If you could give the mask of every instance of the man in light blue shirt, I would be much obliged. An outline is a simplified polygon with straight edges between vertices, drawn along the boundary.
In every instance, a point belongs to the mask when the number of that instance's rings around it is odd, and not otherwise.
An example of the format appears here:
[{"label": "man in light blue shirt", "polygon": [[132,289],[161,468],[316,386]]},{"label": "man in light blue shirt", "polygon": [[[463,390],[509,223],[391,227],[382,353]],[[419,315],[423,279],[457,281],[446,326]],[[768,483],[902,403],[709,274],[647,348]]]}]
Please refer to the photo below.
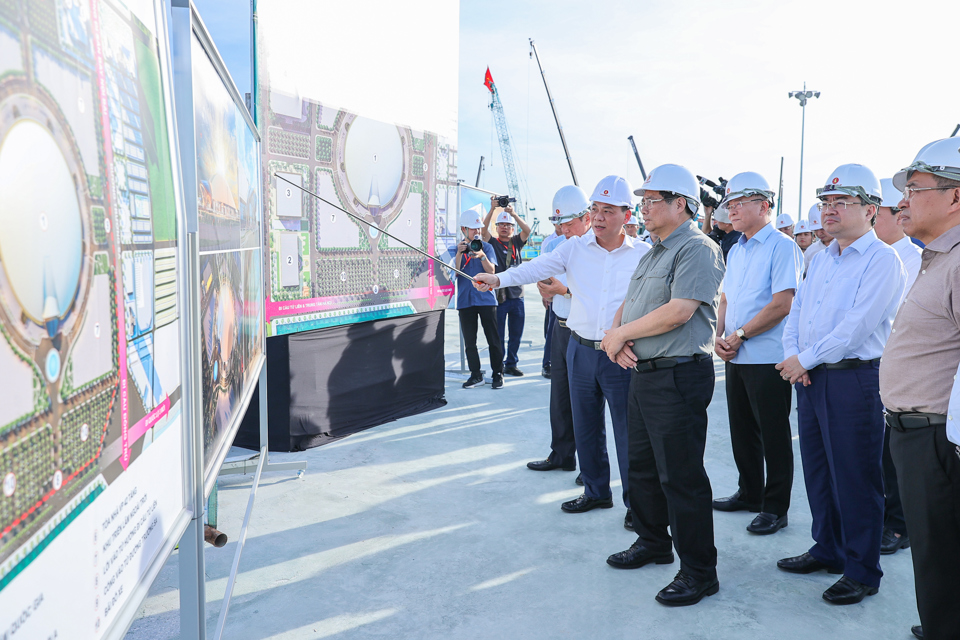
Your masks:
[{"label": "man in light blue shirt", "polygon": [[[793,452],[790,419],[792,388],[774,367],[783,360],[782,332],[796,291],[802,278],[803,256],[799,246],[786,235],[777,231],[771,221],[774,194],[763,177],[753,171],[735,175],[727,184],[726,204],[732,226],[743,234],[729,252],[723,294],[720,301],[715,351],[726,363],[726,391],[732,450],[739,473],[739,488],[733,495],[712,501],[715,510],[760,512],[746,530],[759,535],[772,534],[786,526],[793,480]],[[766,461],[766,484],[763,476]]]},{"label": "man in light blue shirt", "polygon": [[836,240],[812,259],[805,281],[800,285],[783,333],[784,361],[777,365],[784,378],[796,386],[798,398],[799,437],[806,488],[813,520],[812,535],[816,543],[807,553],[778,561],[779,569],[802,574],[823,570],[844,576],[823,593],[823,599],[834,604],[854,604],[878,592],[882,573],[879,563],[884,503],[881,457],[884,428],[883,411],[879,393],[879,362],[903,293],[906,279],[898,253],[879,239],[873,228],[882,198],[880,183],[869,169],[861,165],[841,165],[818,191],[822,227]]}]

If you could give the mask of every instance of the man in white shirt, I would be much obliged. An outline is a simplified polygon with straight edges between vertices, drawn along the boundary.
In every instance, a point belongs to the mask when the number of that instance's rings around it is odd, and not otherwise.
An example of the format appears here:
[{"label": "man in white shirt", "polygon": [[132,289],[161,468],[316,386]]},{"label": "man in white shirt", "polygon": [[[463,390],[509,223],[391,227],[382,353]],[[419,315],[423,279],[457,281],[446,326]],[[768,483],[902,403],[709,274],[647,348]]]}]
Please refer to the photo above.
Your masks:
[{"label": "man in white shirt", "polygon": [[[883,197],[874,229],[881,240],[896,250],[903,263],[906,277],[905,298],[921,270],[922,250],[905,235],[899,219],[899,203],[903,195],[894,187],[892,179],[880,179]],[[885,498],[883,535],[881,545],[881,555],[890,555],[903,548],[908,548],[910,544],[898,484],[896,469],[890,451],[890,427],[885,425],[883,455],[882,459],[884,476]]]},{"label": "man in white shirt", "polygon": [[882,200],[880,184],[872,172],[862,165],[850,164],[837,168],[818,191],[823,227],[836,240],[813,259],[806,278],[797,291],[783,335],[784,360],[776,367],[797,389],[799,434],[805,484],[813,521],[812,534],[816,544],[803,554],[778,561],[780,570],[804,574],[822,570],[844,576],[823,593],[823,599],[835,605],[855,604],[878,592],[882,573],[879,562],[883,517],[883,478],[881,460],[883,441],[883,412],[879,392],[879,362],[903,293],[905,278],[901,262],[895,251],[878,239],[872,227]]},{"label": "man in white shirt", "polygon": [[804,251],[805,273],[809,270],[810,263],[815,255],[825,249],[833,240],[832,236],[824,230],[821,224],[820,212],[816,203],[811,208],[808,214],[809,223],[808,227],[813,233],[817,240]]},{"label": "man in white shirt", "polygon": [[787,236],[792,239],[794,234],[794,230],[795,222],[789,213],[783,213],[776,217],[776,229]]},{"label": "man in white shirt", "polygon": [[485,285],[497,287],[527,284],[565,272],[572,297],[570,313],[567,324],[571,331],[567,360],[576,445],[584,488],[584,495],[561,505],[563,512],[576,513],[613,506],[610,484],[610,467],[607,453],[604,411],[608,404],[611,413],[625,506],[630,509],[628,497],[627,404],[631,373],[609,360],[600,345],[626,295],[627,287],[640,259],[651,247],[646,243],[626,236],[621,226],[631,216],[632,190],[626,179],[618,176],[607,176],[600,181],[591,197],[591,231],[581,237],[569,239],[555,250],[502,274],[477,277],[478,287]]}]

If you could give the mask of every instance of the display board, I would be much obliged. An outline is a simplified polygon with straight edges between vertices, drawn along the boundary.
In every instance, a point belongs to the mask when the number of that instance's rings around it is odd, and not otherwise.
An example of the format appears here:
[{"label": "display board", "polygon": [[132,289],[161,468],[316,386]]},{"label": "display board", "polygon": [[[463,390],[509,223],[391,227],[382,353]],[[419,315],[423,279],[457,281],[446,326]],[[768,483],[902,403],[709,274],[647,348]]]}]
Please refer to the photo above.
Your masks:
[{"label": "display board", "polygon": [[178,260],[179,181],[173,133],[165,12],[150,2],[140,2],[136,13],[114,0],[15,0],[0,3],[0,381],[0,638],[98,638],[123,633],[140,598],[186,526],[183,480]]},{"label": "display board", "polygon": [[[196,214],[199,246],[202,408],[204,480],[205,494],[209,494],[254,390],[264,359],[262,220],[259,156],[259,134],[222,60],[195,9],[191,6],[190,38],[177,38],[174,43],[189,42],[189,52],[175,48],[177,85],[178,117],[192,117],[193,129],[181,126],[181,158],[195,163],[189,178],[184,174],[184,191],[194,197],[187,204],[188,216]],[[179,90],[188,85],[193,100]],[[189,57],[189,65],[180,65],[180,56]]]},{"label": "display board", "polygon": [[[349,94],[334,88],[349,78],[330,82],[328,91],[302,95],[292,74],[308,71],[322,78],[330,66],[337,66],[336,77],[353,74],[352,84],[363,84],[369,70],[366,61],[339,54],[337,27],[327,20],[332,4],[295,2],[257,4],[256,64],[257,120],[264,137],[262,156],[267,253],[265,288],[267,335],[278,335],[445,308],[454,288],[443,269],[397,240],[380,233],[381,229],[434,256],[444,248],[435,238],[446,236],[449,209],[456,206],[457,158],[454,140],[427,129],[375,118],[391,112],[374,105],[365,110],[325,101],[328,94],[347,99]],[[329,61],[297,70],[279,67],[273,57],[284,59],[294,23],[315,21],[324,25],[324,37],[311,44],[311,59]],[[422,24],[408,29],[400,23],[389,37],[402,41],[405,50],[424,34]],[[415,67],[404,70],[407,82],[416,84],[434,70],[428,60],[423,71]],[[432,93],[446,90],[443,84],[433,87],[423,85],[416,98],[426,106]],[[337,205],[333,207],[299,190],[298,185]],[[456,74],[445,83],[456,92]],[[392,66],[392,59],[384,59],[377,70]],[[361,223],[342,212],[339,207],[362,219]],[[416,5],[403,9],[417,15]],[[337,4],[337,10],[358,11]],[[368,87],[368,95],[378,95],[375,88]],[[391,97],[388,103],[401,102],[400,97]],[[278,174],[295,185],[276,179]]]}]

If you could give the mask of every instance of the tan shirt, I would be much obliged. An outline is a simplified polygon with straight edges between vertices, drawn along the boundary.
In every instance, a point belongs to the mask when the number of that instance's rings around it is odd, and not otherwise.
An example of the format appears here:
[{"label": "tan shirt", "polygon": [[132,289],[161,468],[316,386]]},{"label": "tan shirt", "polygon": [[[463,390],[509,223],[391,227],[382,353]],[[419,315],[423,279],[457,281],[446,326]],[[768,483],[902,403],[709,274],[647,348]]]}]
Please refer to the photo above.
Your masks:
[{"label": "tan shirt", "polygon": [[880,369],[880,393],[884,406],[891,411],[912,411],[946,414],[956,371],[960,362],[960,226],[955,226],[923,248],[920,272],[897,314],[890,337],[883,353]]}]

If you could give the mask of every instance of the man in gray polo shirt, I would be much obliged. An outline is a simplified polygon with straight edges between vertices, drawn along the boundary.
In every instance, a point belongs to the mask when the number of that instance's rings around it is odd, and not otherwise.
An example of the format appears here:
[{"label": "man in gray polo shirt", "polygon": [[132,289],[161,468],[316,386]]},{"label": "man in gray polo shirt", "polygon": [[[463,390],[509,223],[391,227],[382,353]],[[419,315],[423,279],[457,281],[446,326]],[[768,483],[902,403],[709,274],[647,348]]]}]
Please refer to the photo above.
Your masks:
[{"label": "man in gray polo shirt", "polygon": [[641,208],[645,226],[662,239],[640,261],[629,286],[625,300],[602,344],[611,360],[633,370],[628,399],[628,464],[629,494],[638,540],[627,550],[611,555],[606,562],[615,568],[634,569],[650,563],[665,564],[674,562],[673,546],[681,560],[681,569],[672,583],[660,591],[655,599],[663,604],[674,606],[692,605],[720,589],[716,571],[717,553],[714,545],[711,486],[703,465],[707,425],[707,408],[713,395],[715,379],[712,357],[721,284],[725,270],[722,255],[716,244],[696,228],[692,219],[699,207],[699,185],[691,172],[676,164],[657,167],[636,194],[642,195]]}]

